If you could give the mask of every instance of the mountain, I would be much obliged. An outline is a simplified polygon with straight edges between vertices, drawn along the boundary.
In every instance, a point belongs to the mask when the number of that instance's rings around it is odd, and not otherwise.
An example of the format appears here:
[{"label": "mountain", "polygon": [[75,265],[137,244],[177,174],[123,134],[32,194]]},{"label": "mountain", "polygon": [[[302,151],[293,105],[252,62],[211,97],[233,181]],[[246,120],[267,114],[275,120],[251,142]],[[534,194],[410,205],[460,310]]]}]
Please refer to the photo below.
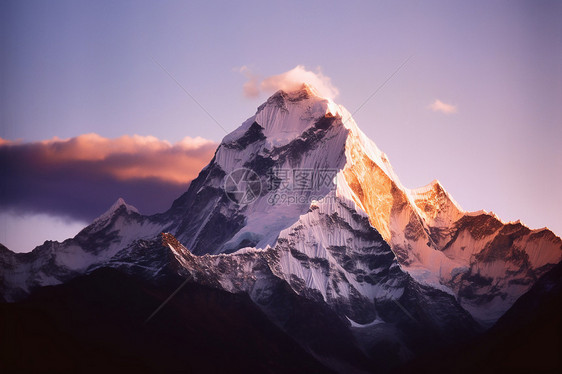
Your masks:
[{"label": "mountain", "polygon": [[193,284],[247,296],[273,322],[315,358],[336,371],[363,370],[371,364],[354,365],[356,353],[343,354],[331,344],[318,344],[318,332],[303,333],[302,325],[307,313],[300,313],[296,324],[293,311],[311,307],[333,326],[343,326],[339,337],[374,362],[386,361],[388,368],[436,347],[469,338],[495,323],[517,300],[562,259],[562,240],[547,229],[531,230],[519,222],[505,223],[489,212],[464,212],[437,180],[414,191],[403,186],[395,174],[386,155],[362,133],[346,109],[321,96],[307,84],[292,92],[278,91],[259,107],[256,114],[223,139],[213,158],[167,212],[146,217],[120,199],[108,211],[74,237],[63,242],[47,242],[28,254],[17,254],[0,247],[0,292],[7,301],[21,300],[40,287],[65,283],[80,275],[108,267],[157,284],[179,274]]},{"label": "mountain", "polygon": [[13,253],[4,247],[0,247],[0,292],[7,301],[21,300],[34,289],[39,287],[59,284],[103,266],[109,266],[117,268],[126,268],[130,271],[143,273],[148,277],[157,277],[160,271],[168,262],[166,253],[156,246],[150,254],[148,252],[138,253],[160,233],[161,225],[150,219],[139,214],[136,208],[128,205],[120,198],[108,211],[96,219],[73,238],[62,242],[48,241],[28,253]]},{"label": "mountain", "polygon": [[[319,98],[310,87],[304,86],[301,90],[289,93],[278,92],[259,108],[257,113],[224,139],[210,164],[205,168],[186,193],[176,201],[169,213],[179,225],[169,229],[194,254],[231,253],[243,247],[265,248],[277,244],[285,231],[299,226],[309,210],[324,206],[329,213],[335,213],[339,206],[364,216],[390,247],[401,268],[419,283],[439,289],[452,295],[479,322],[488,326],[498,319],[541,275],[562,259],[562,241],[547,229],[531,230],[518,222],[505,224],[494,215],[482,211],[471,213],[463,211],[438,181],[416,190],[405,189],[395,174],[386,156],[362,133],[346,110],[327,99]],[[287,171],[304,170],[336,171],[336,186],[322,185],[317,190],[271,189],[261,194],[250,204],[239,206],[225,196],[223,186],[224,177],[238,168],[250,168],[261,177],[263,186],[271,183],[264,177],[269,170]],[[335,245],[323,236],[315,242],[321,250]],[[329,259],[334,256],[316,251],[309,256]],[[285,175],[284,184],[291,186],[296,183],[292,175]],[[308,244],[298,251],[310,255],[311,249]],[[284,197],[286,201],[271,202],[276,195]],[[289,202],[289,197],[307,203],[293,204]],[[344,245],[340,238],[337,245]],[[325,225],[323,232],[330,231]]]}]

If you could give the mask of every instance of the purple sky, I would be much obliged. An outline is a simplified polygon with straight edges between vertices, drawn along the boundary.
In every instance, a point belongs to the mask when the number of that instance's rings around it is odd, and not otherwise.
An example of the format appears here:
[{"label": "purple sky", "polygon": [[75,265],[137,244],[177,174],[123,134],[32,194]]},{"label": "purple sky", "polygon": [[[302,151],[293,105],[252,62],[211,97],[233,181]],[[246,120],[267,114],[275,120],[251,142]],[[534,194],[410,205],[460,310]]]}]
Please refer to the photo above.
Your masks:
[{"label": "purple sky", "polygon": [[[239,71],[244,65],[261,78],[283,73],[301,64],[313,72],[320,68],[339,91],[336,101],[354,112],[407,57],[414,55],[405,67],[353,116],[360,127],[387,155],[405,186],[418,187],[438,178],[465,210],[491,209],[506,221],[519,219],[533,228],[547,226],[562,235],[562,147],[558,144],[562,138],[562,3],[554,1],[398,2],[337,2],[317,1],[251,2],[41,1],[5,1],[0,4],[0,138],[26,143],[96,133],[107,139],[128,135],[152,136],[175,144],[187,136],[219,141],[226,133],[172,81],[152,59],[163,65],[227,131],[232,131],[266,99],[266,94],[253,98],[244,97],[242,88],[247,78]],[[0,205],[0,241],[17,251],[27,250],[47,239],[63,239],[110,206],[119,195],[149,214],[162,209],[177,196],[171,190],[158,206],[147,206],[137,184],[125,179],[111,184],[100,176],[98,186],[107,186],[103,198],[89,200],[90,209],[79,217],[72,208],[53,209],[58,194],[45,195],[50,204],[40,204],[20,196],[21,203],[9,204],[7,177],[14,183],[20,181],[3,168]],[[61,207],[91,191],[82,186],[61,196]],[[455,114],[429,109],[435,100],[456,107]],[[30,189],[31,170],[21,178],[22,190]],[[14,166],[24,162],[9,155],[0,162]],[[60,180],[80,177],[67,172]],[[44,185],[37,183],[36,189],[41,195]]]}]

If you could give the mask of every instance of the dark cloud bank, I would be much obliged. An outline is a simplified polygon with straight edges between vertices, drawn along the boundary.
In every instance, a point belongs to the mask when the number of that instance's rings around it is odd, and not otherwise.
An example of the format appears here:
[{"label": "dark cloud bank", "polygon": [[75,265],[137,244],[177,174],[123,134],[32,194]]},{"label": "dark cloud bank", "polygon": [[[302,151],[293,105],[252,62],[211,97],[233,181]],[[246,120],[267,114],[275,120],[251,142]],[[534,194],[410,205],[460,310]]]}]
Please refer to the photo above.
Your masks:
[{"label": "dark cloud bank", "polygon": [[0,172],[2,180],[0,184],[0,210],[21,213],[45,213],[89,222],[109,208],[114,201],[120,197],[146,214],[161,212],[169,208],[173,200],[187,190],[189,183],[210,160],[216,147],[215,143],[199,138],[187,138],[173,145],[151,137],[127,136],[116,139],[106,139],[91,133],[67,140],[56,139],[42,142],[28,143],[17,143],[0,139]]}]

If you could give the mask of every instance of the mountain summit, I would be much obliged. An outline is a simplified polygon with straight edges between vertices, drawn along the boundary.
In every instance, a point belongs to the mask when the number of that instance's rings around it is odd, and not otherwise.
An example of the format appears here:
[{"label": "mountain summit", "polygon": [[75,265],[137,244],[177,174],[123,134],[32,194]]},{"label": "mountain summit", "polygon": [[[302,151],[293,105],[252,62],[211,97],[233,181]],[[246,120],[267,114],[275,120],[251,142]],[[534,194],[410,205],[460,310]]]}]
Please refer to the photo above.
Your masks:
[{"label": "mountain summit", "polygon": [[[256,113],[223,139],[211,161],[167,212],[151,216],[143,216],[120,200],[106,213],[74,238],[62,242],[47,242],[29,254],[17,254],[7,251],[0,252],[1,292],[8,301],[20,299],[37,287],[61,283],[101,267],[112,267],[156,281],[169,274],[181,274],[196,283],[230,292],[247,294],[273,321],[286,329],[288,294],[328,308],[355,335],[362,350],[376,356],[375,348],[392,341],[393,351],[388,354],[400,361],[415,354],[424,346],[424,336],[431,336],[435,342],[449,342],[460,336],[468,336],[492,324],[545,273],[562,260],[562,240],[546,229],[532,230],[519,223],[504,223],[491,213],[464,211],[437,180],[419,189],[408,189],[401,184],[387,157],[359,128],[348,111],[330,99],[322,98],[307,84],[292,92],[278,91],[259,107]],[[294,338],[306,347],[306,340],[297,334]]]}]

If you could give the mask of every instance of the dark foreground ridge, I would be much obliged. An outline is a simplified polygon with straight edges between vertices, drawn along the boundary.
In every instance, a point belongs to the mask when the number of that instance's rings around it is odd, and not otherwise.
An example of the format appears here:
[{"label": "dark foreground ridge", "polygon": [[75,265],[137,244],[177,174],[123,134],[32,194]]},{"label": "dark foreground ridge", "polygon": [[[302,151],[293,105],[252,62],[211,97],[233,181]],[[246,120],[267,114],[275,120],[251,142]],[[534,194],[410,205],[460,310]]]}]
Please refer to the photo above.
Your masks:
[{"label": "dark foreground ridge", "polygon": [[53,372],[63,373],[90,372],[94,373],[119,372],[151,373],[156,372],[221,373],[232,372],[259,373],[286,373],[296,370],[311,373],[327,373],[331,372],[305,351],[266,317],[245,294],[232,294],[192,283],[187,284],[155,318],[145,325],[144,320],[171,292],[181,282],[181,278],[170,278],[164,284],[157,286],[114,269],[103,268],[59,286],[41,288],[23,302],[0,304],[0,373]]},{"label": "dark foreground ridge", "polygon": [[459,344],[444,350],[440,350],[430,355],[419,357],[400,369],[397,373],[490,373],[562,373],[562,262],[541,277],[527,293],[520,297],[508,312],[487,332],[464,344]]}]

